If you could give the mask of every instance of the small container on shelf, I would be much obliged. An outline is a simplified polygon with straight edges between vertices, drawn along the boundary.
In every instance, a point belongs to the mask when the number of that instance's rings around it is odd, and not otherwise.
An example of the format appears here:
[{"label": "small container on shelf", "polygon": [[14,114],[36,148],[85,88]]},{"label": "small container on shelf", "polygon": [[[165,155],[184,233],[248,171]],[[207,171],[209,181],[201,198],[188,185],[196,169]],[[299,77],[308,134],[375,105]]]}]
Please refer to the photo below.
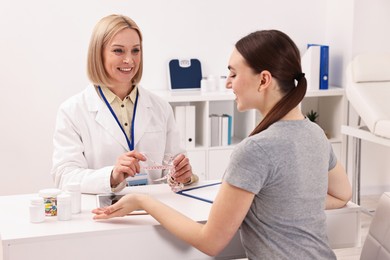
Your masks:
[{"label": "small container on shelf", "polygon": [[226,86],[227,76],[221,76],[219,77],[218,86],[218,90],[221,91],[225,91],[227,90]]}]

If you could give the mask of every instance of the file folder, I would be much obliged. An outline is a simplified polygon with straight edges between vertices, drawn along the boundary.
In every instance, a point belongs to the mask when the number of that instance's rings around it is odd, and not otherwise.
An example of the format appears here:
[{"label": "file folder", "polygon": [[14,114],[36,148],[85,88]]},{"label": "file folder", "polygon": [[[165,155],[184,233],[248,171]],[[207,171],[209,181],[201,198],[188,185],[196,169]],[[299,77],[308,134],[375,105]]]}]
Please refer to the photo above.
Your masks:
[{"label": "file folder", "polygon": [[317,44],[308,44],[308,48],[313,47],[319,48],[319,84],[319,89],[323,90],[324,89],[328,89],[329,75],[329,46],[325,45]]},{"label": "file folder", "polygon": [[219,116],[215,114],[212,114],[209,116],[210,120],[210,146],[220,146],[220,123]]},{"label": "file folder", "polygon": [[223,114],[222,117],[222,129],[221,140],[222,138],[221,145],[224,146],[231,145],[231,140],[232,136],[231,132],[232,128],[232,116],[227,114]]},{"label": "file folder", "polygon": [[302,70],[305,75],[307,82],[307,89],[310,90],[319,90],[320,86],[320,62],[321,50],[320,46],[316,46],[312,45],[310,46],[309,46],[304,54],[301,59]]},{"label": "file folder", "polygon": [[174,113],[175,119],[180,136],[180,143],[182,148],[185,148],[186,146],[186,107],[184,106],[175,106],[174,109]]},{"label": "file folder", "polygon": [[185,146],[187,149],[190,148],[195,148],[195,106],[185,106]]},{"label": "file folder", "polygon": [[227,146],[228,144],[228,117],[224,115],[222,116],[221,117],[222,122],[221,133],[221,145],[223,146]]},{"label": "file folder", "polygon": [[195,106],[175,106],[174,109],[174,113],[175,119],[180,135],[180,142],[182,147],[187,149],[191,148],[195,148]]}]

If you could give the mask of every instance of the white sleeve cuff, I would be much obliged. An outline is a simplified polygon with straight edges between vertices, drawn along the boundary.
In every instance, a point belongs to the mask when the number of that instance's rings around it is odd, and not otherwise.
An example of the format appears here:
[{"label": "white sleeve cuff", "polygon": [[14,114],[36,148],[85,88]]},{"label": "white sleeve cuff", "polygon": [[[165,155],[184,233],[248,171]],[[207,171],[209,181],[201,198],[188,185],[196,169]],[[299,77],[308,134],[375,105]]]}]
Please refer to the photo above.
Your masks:
[{"label": "white sleeve cuff", "polygon": [[114,192],[114,193],[119,192],[124,189],[127,185],[127,183],[126,179],[120,183],[116,186],[111,188],[111,191]]}]

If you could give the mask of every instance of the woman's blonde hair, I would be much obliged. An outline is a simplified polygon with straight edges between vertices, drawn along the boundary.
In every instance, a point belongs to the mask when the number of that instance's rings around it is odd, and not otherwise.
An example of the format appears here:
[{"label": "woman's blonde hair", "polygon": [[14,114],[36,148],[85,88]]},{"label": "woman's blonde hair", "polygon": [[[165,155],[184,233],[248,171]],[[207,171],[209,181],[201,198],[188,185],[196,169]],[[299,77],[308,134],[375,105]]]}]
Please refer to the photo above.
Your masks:
[{"label": "woman's blonde hair", "polygon": [[140,30],[137,24],[133,20],[128,17],[121,15],[117,15],[113,14],[103,18],[96,24],[91,37],[88,51],[87,66],[87,73],[90,80],[94,85],[100,85],[109,86],[111,81],[110,77],[106,71],[104,67],[103,55],[103,51],[105,46],[116,34],[122,30],[127,28],[135,30],[138,34],[140,39],[141,57],[138,71],[132,80],[132,84],[134,85],[138,84],[142,76],[143,66],[142,43],[142,35]]}]

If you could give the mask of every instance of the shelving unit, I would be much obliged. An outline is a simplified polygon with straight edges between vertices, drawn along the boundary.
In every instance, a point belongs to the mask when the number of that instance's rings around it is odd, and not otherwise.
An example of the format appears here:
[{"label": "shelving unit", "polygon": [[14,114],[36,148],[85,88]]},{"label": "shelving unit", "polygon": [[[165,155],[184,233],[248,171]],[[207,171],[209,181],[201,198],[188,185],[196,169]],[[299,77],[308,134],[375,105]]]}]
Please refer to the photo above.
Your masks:
[{"label": "shelving unit", "polygon": [[324,131],[332,144],[335,153],[340,161],[344,161],[344,141],[341,132],[341,125],[343,125],[346,120],[347,103],[345,99],[344,92],[345,92],[343,88],[331,87],[327,90],[317,90],[315,91],[309,90],[301,104],[302,111],[305,115],[312,110],[318,113],[318,118],[317,123]]},{"label": "shelving unit", "polygon": [[[237,112],[235,101],[235,96],[231,90],[211,92],[191,91],[182,91],[178,92],[166,90],[153,91],[156,94],[169,102],[172,107],[179,106],[191,105],[195,106],[195,125],[196,129],[195,140],[195,148],[187,149],[187,153],[194,171],[202,180],[213,179],[220,179],[223,175],[228,163],[235,144],[238,143],[248,136],[261,119],[261,116],[254,110],[243,112]],[[332,87],[328,90],[308,91],[301,105],[301,108],[304,114],[312,110],[319,114],[318,123],[328,135],[332,144],[336,154],[341,157],[342,153],[342,136],[340,130],[344,120],[346,108],[344,97],[344,89]],[[209,114],[228,114],[232,116],[232,144],[227,146],[211,146],[210,135],[210,125]]]}]

